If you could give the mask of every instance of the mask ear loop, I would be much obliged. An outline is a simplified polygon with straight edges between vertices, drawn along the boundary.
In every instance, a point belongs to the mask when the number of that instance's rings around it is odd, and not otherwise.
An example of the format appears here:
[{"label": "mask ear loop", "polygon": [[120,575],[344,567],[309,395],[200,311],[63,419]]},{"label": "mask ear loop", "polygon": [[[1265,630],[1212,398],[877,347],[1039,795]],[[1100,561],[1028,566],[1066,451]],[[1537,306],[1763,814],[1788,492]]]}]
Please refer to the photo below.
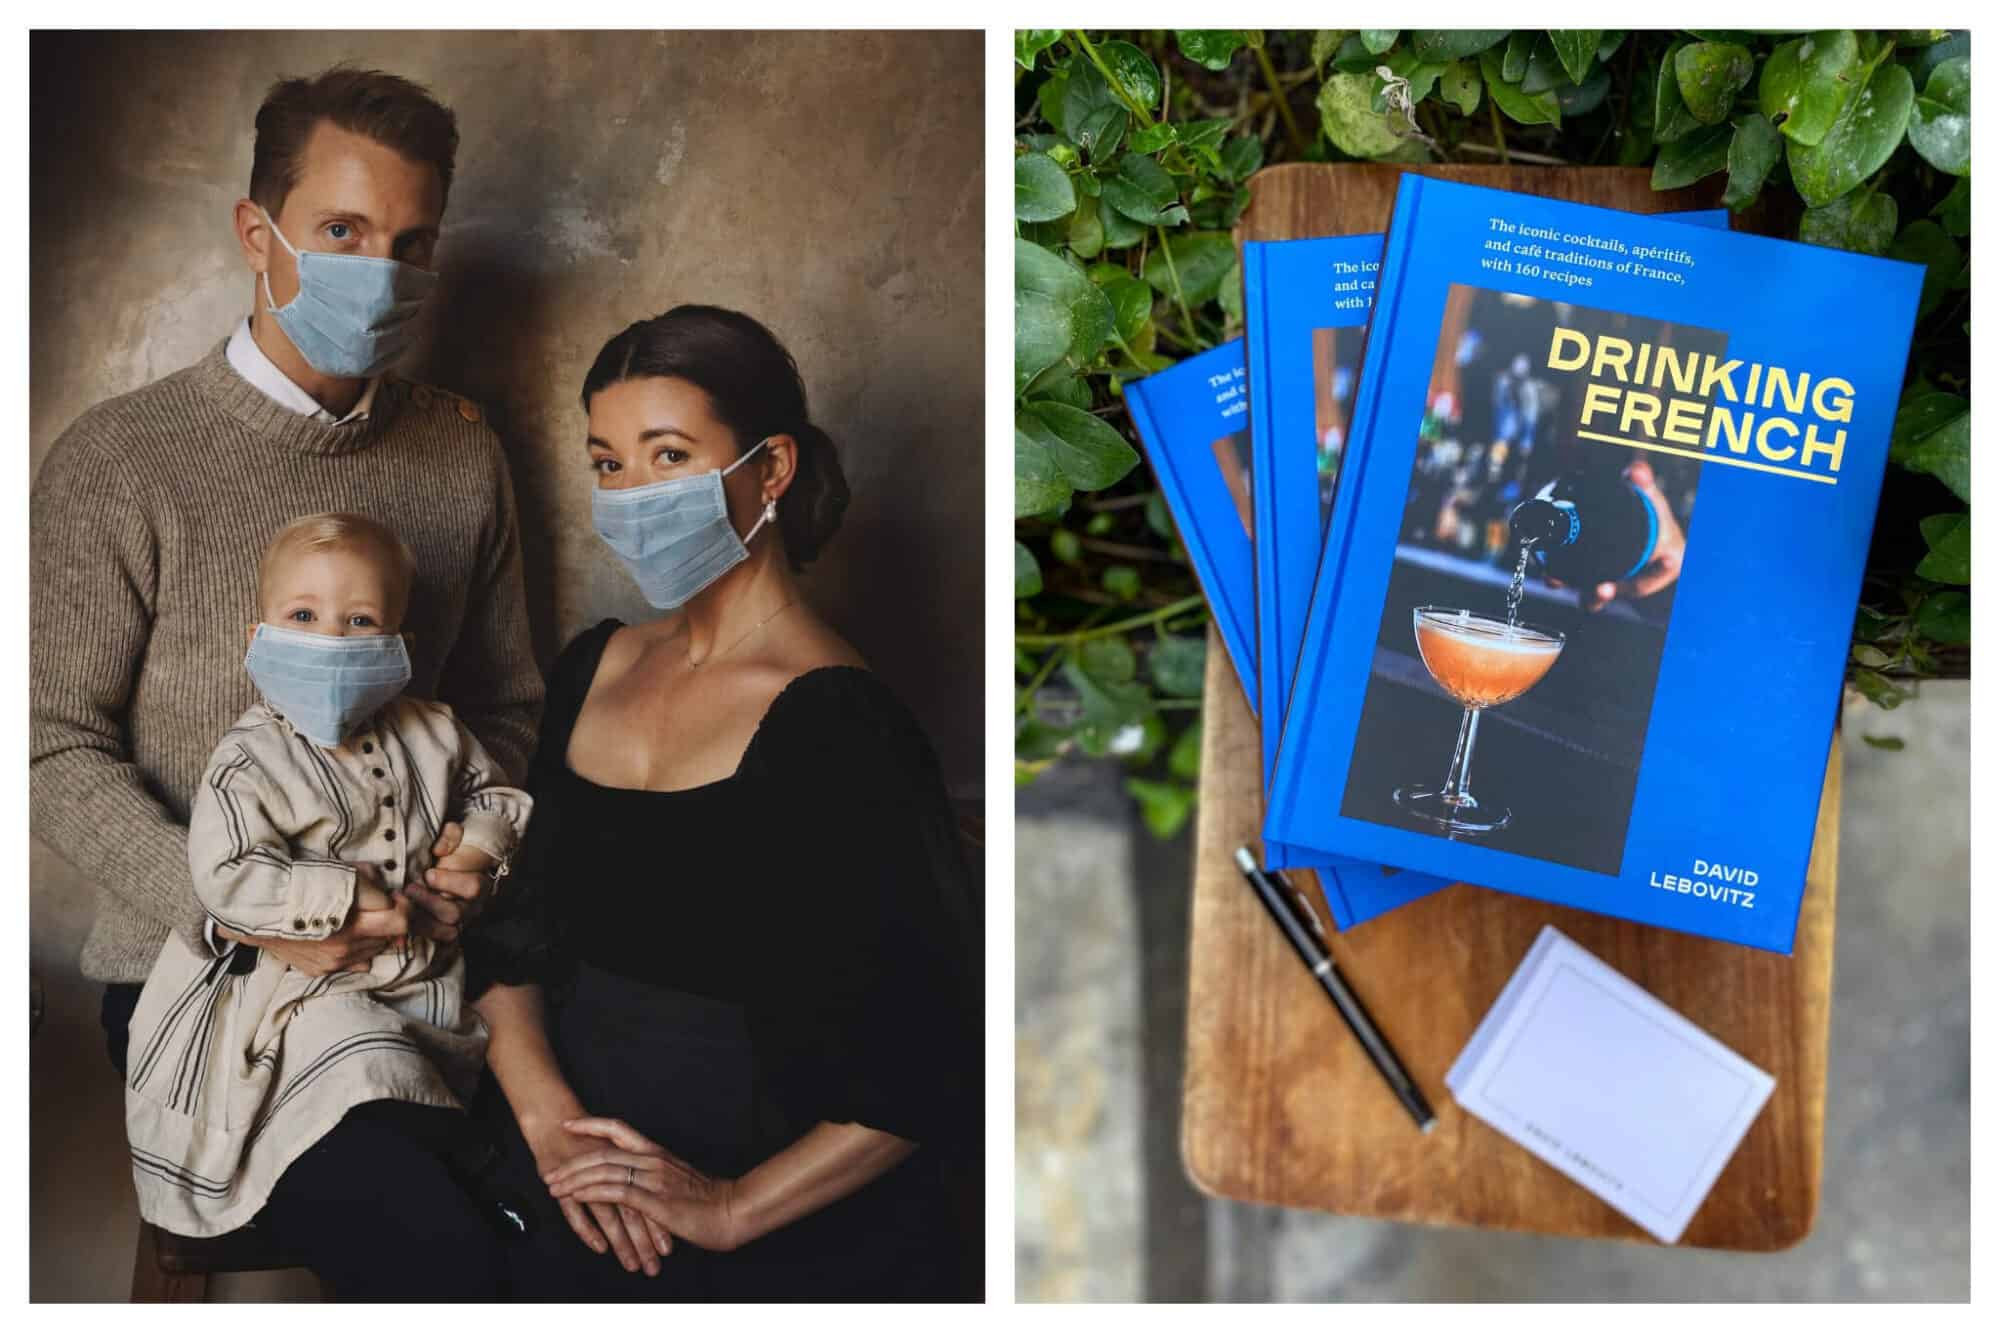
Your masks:
[{"label": "mask ear loop", "polygon": [[[762,528],[776,519],[776,499],[766,500],[762,515],[749,532],[740,539],[746,547]],[[720,475],[725,476],[747,461],[752,455],[769,443],[770,437],[765,437],[733,463],[721,471]]]},{"label": "mask ear loop", "polygon": [[[296,261],[301,258],[300,253],[288,240],[262,205],[257,205],[259,212],[264,217],[269,228]],[[275,314],[279,312],[269,284],[267,268],[260,276],[268,309]]]}]

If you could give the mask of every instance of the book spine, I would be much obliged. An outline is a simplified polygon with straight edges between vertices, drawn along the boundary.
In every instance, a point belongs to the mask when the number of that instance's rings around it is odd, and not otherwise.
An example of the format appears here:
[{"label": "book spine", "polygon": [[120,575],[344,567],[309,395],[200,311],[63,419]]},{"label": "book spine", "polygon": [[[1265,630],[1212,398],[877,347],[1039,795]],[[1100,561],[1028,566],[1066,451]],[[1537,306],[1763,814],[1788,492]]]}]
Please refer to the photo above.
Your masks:
[{"label": "book spine", "polygon": [[[1365,340],[1360,378],[1332,514],[1326,527],[1301,649],[1280,719],[1279,755],[1292,730],[1293,702],[1316,697],[1325,656],[1323,640],[1330,634],[1355,507],[1364,489],[1386,359],[1398,311],[1408,248],[1415,229],[1424,177],[1408,172],[1401,180],[1386,238]],[[1290,780],[1285,764],[1275,764],[1269,803],[1278,828],[1289,827],[1296,800],[1296,781]]]},{"label": "book spine", "polygon": [[[1269,403],[1267,366],[1269,301],[1264,279],[1264,253],[1261,242],[1245,242],[1242,261],[1246,311],[1245,346],[1253,466],[1252,481],[1254,523],[1252,605],[1257,662],[1255,668],[1258,697],[1252,700],[1252,710],[1261,718],[1265,716],[1266,628],[1264,563],[1269,557],[1273,521],[1271,437],[1265,405]],[[1259,750],[1260,779],[1264,776],[1261,740]]]}]

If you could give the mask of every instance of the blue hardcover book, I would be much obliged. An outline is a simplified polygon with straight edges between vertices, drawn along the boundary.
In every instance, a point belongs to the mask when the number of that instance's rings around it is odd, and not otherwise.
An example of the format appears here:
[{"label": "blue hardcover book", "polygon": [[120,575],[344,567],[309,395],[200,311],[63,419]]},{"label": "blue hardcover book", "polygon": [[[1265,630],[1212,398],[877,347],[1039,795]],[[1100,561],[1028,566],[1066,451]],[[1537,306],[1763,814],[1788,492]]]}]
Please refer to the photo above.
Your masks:
[{"label": "blue hardcover book", "polygon": [[[1268,701],[1262,711],[1263,777],[1269,790],[1283,723],[1283,701],[1291,688],[1327,517],[1330,513],[1349,421],[1384,238],[1379,234],[1248,243],[1243,246],[1246,326],[1253,402],[1252,453],[1256,461],[1254,493],[1258,530],[1269,535],[1255,547],[1260,700]],[[1266,844],[1271,865],[1286,866],[1326,859],[1311,849]],[[1710,209],[1664,214],[1686,223],[1721,228],[1729,226],[1727,209]]]},{"label": "blue hardcover book", "polygon": [[[1258,712],[1256,621],[1252,551],[1255,525],[1243,341],[1237,338],[1125,387],[1126,404],[1187,550],[1253,714]],[[1377,866],[1311,864],[1304,864],[1317,875],[1337,927],[1344,929],[1440,887],[1444,881]]]},{"label": "blue hardcover book", "polygon": [[1252,557],[1251,459],[1248,438],[1248,403],[1242,342],[1237,338],[1125,386],[1123,397],[1192,563],[1253,714],[1258,711]]},{"label": "blue hardcover book", "polygon": [[1923,274],[1896,261],[1409,175],[1399,185],[1340,486],[1323,547],[1267,812],[1266,837],[1785,953],[1793,938],[1855,608]]}]

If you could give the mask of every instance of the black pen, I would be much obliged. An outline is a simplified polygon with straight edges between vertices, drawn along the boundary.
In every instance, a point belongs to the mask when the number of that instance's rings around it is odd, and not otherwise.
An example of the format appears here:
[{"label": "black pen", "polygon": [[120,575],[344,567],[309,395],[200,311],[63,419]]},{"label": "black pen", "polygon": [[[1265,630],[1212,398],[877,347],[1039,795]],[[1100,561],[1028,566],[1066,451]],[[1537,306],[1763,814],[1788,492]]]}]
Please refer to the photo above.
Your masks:
[{"label": "black pen", "polygon": [[1282,889],[1258,865],[1256,858],[1247,846],[1236,849],[1235,861],[1268,911],[1329,997],[1380,1073],[1423,1132],[1429,1132],[1436,1118],[1417,1086],[1338,971],[1323,942],[1317,920],[1305,906],[1291,901],[1296,892],[1287,882]]}]

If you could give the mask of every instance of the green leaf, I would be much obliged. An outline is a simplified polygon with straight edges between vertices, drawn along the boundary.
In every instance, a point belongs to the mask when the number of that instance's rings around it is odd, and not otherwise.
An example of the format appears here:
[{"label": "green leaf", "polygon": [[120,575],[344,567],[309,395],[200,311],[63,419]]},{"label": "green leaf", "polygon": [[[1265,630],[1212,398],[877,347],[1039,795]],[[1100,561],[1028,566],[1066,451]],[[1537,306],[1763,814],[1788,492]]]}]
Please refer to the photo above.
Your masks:
[{"label": "green leaf", "polygon": [[1149,255],[1142,271],[1145,281],[1162,294],[1174,293],[1173,278],[1166,261],[1171,256],[1174,272],[1178,273],[1181,291],[1190,307],[1204,304],[1215,296],[1225,275],[1236,263],[1235,246],[1228,232],[1211,231],[1181,233],[1169,236],[1165,249],[1156,248]]},{"label": "green leaf", "polygon": [[1510,34],[1499,61],[1503,80],[1508,83],[1519,85],[1527,75],[1537,36],[1533,31],[1518,30]]},{"label": "green leaf", "polygon": [[[1016,338],[1016,392],[1063,354],[1080,364],[1089,361],[1110,335],[1113,317],[1109,301],[1079,270],[1051,252],[1024,239],[1015,240]],[[1052,342],[1054,328],[1068,333],[1068,345],[1054,357],[1041,359]],[[1024,342],[1033,355],[1023,356]]]},{"label": "green leaf", "polygon": [[1037,54],[1053,45],[1061,38],[1061,30],[1016,30],[1014,42],[1015,60],[1024,69],[1033,70]]},{"label": "green leaf", "polygon": [[1082,56],[1073,56],[1066,62],[1067,80],[1061,102],[1062,120],[1052,122],[1067,135],[1073,138],[1090,116],[1105,106],[1122,106],[1097,67]]},{"label": "green leaf", "polygon": [[1099,214],[1104,233],[1104,246],[1106,250],[1123,249],[1137,244],[1147,235],[1145,226],[1120,213],[1114,208],[1100,208]]},{"label": "green leaf", "polygon": [[1178,201],[1178,191],[1171,176],[1153,159],[1136,152],[1127,152],[1119,161],[1116,174],[1103,182],[1103,200],[1120,214],[1143,225],[1177,225],[1186,219],[1186,210]]},{"label": "green leaf", "polygon": [[1044,432],[1024,433],[1021,428],[1022,414],[1017,413],[1017,425],[1015,441],[1015,517],[1020,517],[1057,511],[1068,505],[1072,491],[1043,440]]},{"label": "green leaf", "polygon": [[1916,631],[1940,644],[1957,645],[1970,643],[1971,605],[1968,594],[1956,591],[1942,590],[1929,594],[1918,608],[1914,621]]},{"label": "green leaf", "polygon": [[1162,633],[1150,648],[1147,663],[1150,677],[1162,694],[1181,697],[1199,697],[1202,692],[1206,653],[1206,638],[1199,636],[1176,636]]},{"label": "green leaf", "polygon": [[1030,153],[1015,158],[1015,188],[1014,211],[1017,220],[1028,222],[1052,221],[1068,215],[1076,207],[1076,195],[1068,176],[1052,159],[1042,153]]},{"label": "green leaf", "polygon": [[1115,328],[1119,338],[1128,343],[1136,339],[1152,312],[1153,292],[1147,285],[1119,265],[1101,264],[1092,267],[1089,278],[1103,290],[1113,307]]},{"label": "green leaf", "polygon": [[1082,561],[1082,551],[1079,538],[1074,532],[1066,528],[1058,528],[1050,534],[1050,552],[1059,562],[1074,567]]},{"label": "green leaf", "polygon": [[1556,55],[1571,81],[1579,84],[1583,82],[1592,64],[1598,60],[1598,46],[1605,35],[1602,30],[1549,30],[1547,34]]},{"label": "green leaf", "polygon": [[1612,86],[1612,77],[1608,70],[1600,66],[1592,69],[1582,84],[1562,84],[1553,90],[1562,114],[1569,117],[1585,116],[1594,111],[1604,102]]},{"label": "green leaf", "polygon": [[1168,755],[1168,768],[1171,775],[1193,783],[1199,778],[1202,740],[1202,722],[1198,717],[1176,740]]},{"label": "green leaf", "polygon": [[1240,184],[1262,167],[1264,151],[1261,139],[1247,135],[1230,140],[1222,149],[1220,154],[1225,178]]},{"label": "green leaf", "polygon": [[1551,92],[1530,98],[1502,77],[1500,56],[1489,48],[1479,56],[1488,92],[1499,109],[1511,119],[1522,124],[1551,124],[1559,127],[1561,114],[1558,102]]},{"label": "green leaf", "polygon": [[1802,199],[1811,207],[1819,207],[1848,192],[1885,163],[1903,139],[1914,97],[1910,75],[1904,67],[1890,63],[1879,66],[1865,88],[1852,96],[1816,146],[1806,146],[1793,139],[1788,154],[1792,177]]},{"label": "green leaf", "polygon": [[1925,265],[1926,271],[1917,313],[1920,319],[1935,309],[1947,293],[1965,285],[1967,272],[1964,257],[1957,244],[1938,224],[1927,219],[1921,219],[1905,226],[1888,251],[1890,257]]},{"label": "green leaf", "polygon": [[1864,734],[1863,739],[1870,747],[1887,751],[1902,751],[1905,747],[1905,742],[1902,738],[1890,736],[1879,736]]},{"label": "green leaf", "polygon": [[1310,58],[1313,70],[1317,74],[1331,57],[1337,53],[1340,48],[1351,35],[1353,30],[1317,30],[1311,47]]},{"label": "green leaf", "polygon": [[1878,669],[1887,667],[1893,659],[1887,652],[1871,645],[1856,644],[1851,646],[1851,656],[1853,660],[1865,666]]},{"label": "green leaf", "polygon": [[1626,34],[1623,30],[1607,30],[1603,34],[1594,54],[1597,61],[1601,64],[1609,61],[1625,40]]},{"label": "green leaf", "polygon": [[1912,471],[1933,475],[1946,484],[1961,500],[1970,501],[1970,418],[1968,400],[1954,394],[1930,390],[1907,398],[1898,410],[1893,431],[1890,460]]},{"label": "green leaf", "polygon": [[1750,51],[1743,46],[1724,42],[1698,42],[1681,47],[1676,54],[1674,64],[1676,80],[1684,104],[1697,121],[1705,125],[1718,125],[1727,119],[1737,93],[1748,84],[1755,71],[1755,62]]},{"label": "green leaf", "polygon": [[1159,102],[1162,90],[1160,75],[1152,60],[1136,46],[1124,41],[1111,41],[1100,44],[1097,50],[1100,58],[1126,91],[1142,105],[1152,110]]},{"label": "green leaf", "polygon": [[1808,243],[1876,255],[1884,254],[1894,238],[1898,215],[1895,200],[1884,193],[1852,191],[1821,207],[1807,210],[1801,220],[1799,239]]},{"label": "green leaf", "polygon": [[1232,264],[1221,280],[1217,294],[1217,301],[1231,325],[1241,325],[1245,318],[1243,287],[1239,265]]},{"label": "green leaf", "polygon": [[1358,36],[1364,49],[1375,55],[1379,55],[1389,50],[1396,42],[1400,34],[1400,30],[1360,30]]},{"label": "green leaf", "polygon": [[1553,92],[1572,83],[1547,34],[1535,35],[1531,46],[1527,67],[1520,82],[1520,89],[1524,94],[1535,95],[1545,92]]},{"label": "green leaf", "polygon": [[1854,32],[1845,30],[1819,31],[1779,45],[1764,62],[1758,89],[1760,111],[1794,143],[1806,146],[1817,145],[1830,130],[1852,94],[1859,77],[1859,47]]},{"label": "green leaf", "polygon": [[1040,567],[1033,553],[1022,543],[1017,540],[1015,544],[1014,595],[1017,599],[1031,597],[1039,593],[1043,586]]},{"label": "green leaf", "polygon": [[[1409,82],[1409,95],[1412,102],[1420,101],[1430,93],[1448,65],[1423,63],[1407,50],[1400,50],[1377,62],[1376,68],[1387,68],[1392,74]],[[1388,84],[1385,80],[1380,85],[1370,106],[1377,110],[1386,109]]]},{"label": "green leaf", "polygon": [[1482,80],[1477,68],[1463,60],[1455,60],[1447,65],[1439,77],[1437,95],[1443,101],[1456,107],[1462,115],[1470,116],[1477,108],[1481,99]]},{"label": "green leaf", "polygon": [[1703,127],[1660,148],[1651,177],[1653,190],[1665,190],[1683,187],[1729,166],[1733,130],[1727,124]]},{"label": "green leaf", "polygon": [[1676,39],[1665,49],[1655,78],[1652,135],[1655,142],[1661,144],[1671,143],[1700,127],[1701,123],[1687,106],[1681,92],[1675,64],[1679,52],[1690,44],[1684,39]]},{"label": "green leaf", "polygon": [[1752,112],[1737,121],[1728,152],[1729,179],[1723,198],[1724,206],[1738,211],[1754,201],[1783,152],[1783,138],[1763,115]]},{"label": "green leaf", "polygon": [[1138,570],[1128,564],[1109,565],[1100,576],[1100,586],[1108,593],[1122,601],[1130,601],[1137,598],[1142,588],[1142,582]]},{"label": "green leaf", "polygon": [[1956,180],[1951,191],[1931,210],[1949,235],[1962,238],[1968,236],[1970,231],[1970,191],[1969,176],[1963,176]]},{"label": "green leaf", "polygon": [[1097,199],[1086,196],[1078,201],[1078,206],[1072,215],[1066,240],[1070,250],[1079,259],[1088,260],[1096,257],[1104,248],[1105,233]]},{"label": "green leaf", "polygon": [[1017,436],[1024,433],[1040,440],[1073,489],[1091,491],[1104,489],[1126,476],[1139,461],[1137,454],[1118,431],[1093,414],[1063,403],[1042,400],[1027,403],[1016,415]]},{"label": "green leaf", "polygon": [[1177,127],[1170,122],[1161,121],[1133,132],[1127,144],[1129,151],[1142,154],[1153,154],[1178,140]]},{"label": "green leaf", "polygon": [[1135,777],[1126,779],[1125,788],[1139,803],[1141,816],[1150,831],[1158,838],[1171,839],[1184,827],[1193,809],[1195,792],[1191,786],[1175,782],[1159,782]]},{"label": "green leaf", "polygon": [[1962,57],[1942,62],[1932,73],[1921,96],[1914,102],[1908,126],[1910,144],[1934,168],[1962,178],[1969,173],[1969,103],[1970,99],[1969,58]]},{"label": "green leaf", "polygon": [[1235,53],[1246,44],[1246,34],[1240,30],[1177,30],[1174,35],[1180,52],[1189,59],[1212,71],[1221,71],[1230,64]]},{"label": "green leaf", "polygon": [[1129,123],[1128,113],[1122,106],[1106,105],[1092,112],[1077,129],[1075,137],[1077,145],[1088,154],[1094,165],[1110,161],[1115,155]]},{"label": "green leaf", "polygon": [[1858,669],[1853,673],[1851,682],[1860,693],[1878,706],[1886,710],[1894,709],[1909,697],[1908,693],[1878,673],[1870,670]]},{"label": "green leaf", "polygon": [[1919,522],[1929,552],[1916,568],[1917,575],[1935,582],[1964,585],[1970,582],[1971,524],[1969,512],[1928,516]]},{"label": "green leaf", "polygon": [[1123,635],[1110,634],[1084,640],[1075,651],[1080,668],[1101,684],[1119,684],[1137,679],[1137,656]]},{"label": "green leaf", "polygon": [[1367,50],[1358,32],[1349,36],[1333,57],[1332,68],[1336,71],[1344,73],[1370,73],[1380,61],[1379,57]]},{"label": "green leaf", "polygon": [[1431,30],[1411,32],[1410,48],[1417,57],[1427,63],[1441,63],[1480,54],[1508,37],[1508,30]]},{"label": "green leaf", "polygon": [[1943,40],[1921,49],[1917,57],[1910,65],[1913,81],[1917,86],[1925,84],[1936,67],[1948,60],[1970,56],[1969,32],[1960,31]]}]

